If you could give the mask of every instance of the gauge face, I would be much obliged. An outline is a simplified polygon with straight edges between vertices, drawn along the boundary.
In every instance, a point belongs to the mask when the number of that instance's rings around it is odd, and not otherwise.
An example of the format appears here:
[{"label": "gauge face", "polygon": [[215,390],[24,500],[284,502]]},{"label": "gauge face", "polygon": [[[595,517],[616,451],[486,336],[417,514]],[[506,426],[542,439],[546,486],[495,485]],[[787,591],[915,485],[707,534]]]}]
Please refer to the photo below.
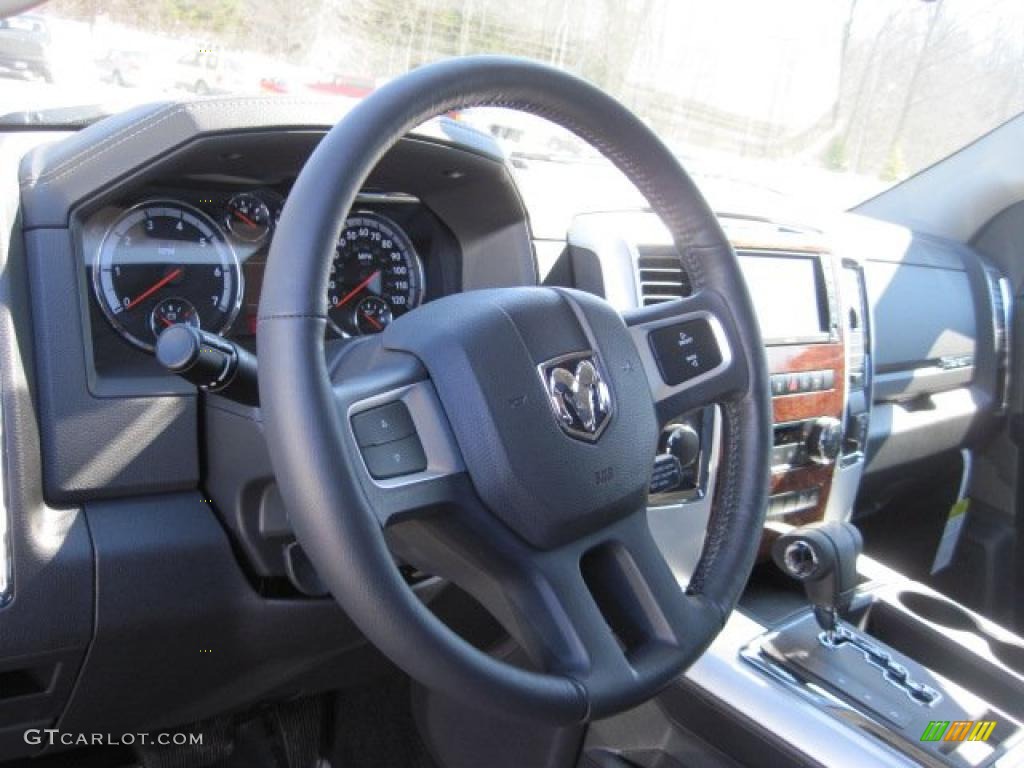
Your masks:
[{"label": "gauge face", "polygon": [[423,273],[421,261],[408,237],[395,223],[380,215],[363,212],[348,218],[338,241],[337,250],[331,266],[328,290],[328,316],[336,331],[343,335],[359,335],[380,332],[395,318],[421,304],[423,293]]},{"label": "gauge face", "polygon": [[384,330],[393,318],[390,304],[385,300],[377,296],[367,296],[359,301],[355,308],[355,323],[359,333],[364,334],[378,333]]},{"label": "gauge face", "polygon": [[153,332],[154,337],[158,337],[163,330],[177,324],[186,324],[197,328],[201,327],[199,316],[194,305],[186,299],[175,297],[171,297],[162,300],[155,306],[150,314],[150,327]]},{"label": "gauge face", "polygon": [[240,193],[233,196],[228,202],[225,217],[225,226],[231,234],[239,240],[248,243],[258,243],[263,241],[269,233],[271,224],[271,215],[267,204],[259,197],[251,193]]},{"label": "gauge face", "polygon": [[125,339],[144,349],[151,350],[159,333],[170,324],[186,322],[219,334],[229,327],[238,312],[241,296],[241,271],[237,257],[216,224],[200,211],[176,202],[154,201],[136,206],[122,214],[107,231],[93,265],[93,285],[101,308],[113,326]]}]

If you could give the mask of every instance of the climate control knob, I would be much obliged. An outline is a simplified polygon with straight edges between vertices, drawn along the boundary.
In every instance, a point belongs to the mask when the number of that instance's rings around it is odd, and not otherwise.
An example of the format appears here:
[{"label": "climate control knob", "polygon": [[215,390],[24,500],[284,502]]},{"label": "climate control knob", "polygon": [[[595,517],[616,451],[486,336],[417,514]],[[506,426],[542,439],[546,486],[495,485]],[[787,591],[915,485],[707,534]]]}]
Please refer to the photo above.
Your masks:
[{"label": "climate control knob", "polygon": [[822,417],[815,420],[811,425],[807,433],[806,442],[808,458],[814,463],[824,465],[833,463],[839,455],[842,445],[843,432],[841,423],[838,419],[830,417]]}]

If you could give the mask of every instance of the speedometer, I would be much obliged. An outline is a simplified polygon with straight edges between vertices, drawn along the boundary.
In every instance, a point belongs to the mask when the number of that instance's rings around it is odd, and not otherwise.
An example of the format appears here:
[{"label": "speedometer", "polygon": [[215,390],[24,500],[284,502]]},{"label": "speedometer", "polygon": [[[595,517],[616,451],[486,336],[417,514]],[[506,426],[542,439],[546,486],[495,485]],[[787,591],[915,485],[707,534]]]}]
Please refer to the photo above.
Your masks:
[{"label": "speedometer", "polygon": [[336,252],[331,265],[328,289],[328,316],[337,333],[349,336],[381,332],[395,318],[421,304],[424,287],[422,264],[410,239],[400,227],[389,219],[376,213],[361,212],[347,219],[338,241]]},{"label": "speedometer", "polygon": [[93,265],[93,285],[100,307],[114,328],[130,343],[151,351],[159,333],[174,324],[185,323],[217,333],[225,331],[232,323],[239,309],[242,292],[240,266],[236,255],[217,225],[199,210],[180,203],[169,201],[149,201],[125,211],[107,231]]}]

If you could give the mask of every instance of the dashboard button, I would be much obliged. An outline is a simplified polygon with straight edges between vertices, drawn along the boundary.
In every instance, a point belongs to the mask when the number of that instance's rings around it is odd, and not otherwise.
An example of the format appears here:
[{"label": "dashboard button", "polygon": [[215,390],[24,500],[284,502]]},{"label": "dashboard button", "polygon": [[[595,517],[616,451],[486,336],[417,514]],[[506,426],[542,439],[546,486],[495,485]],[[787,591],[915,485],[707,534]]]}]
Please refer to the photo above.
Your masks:
[{"label": "dashboard button", "polygon": [[408,410],[404,402],[397,401],[367,410],[354,415],[351,420],[353,430],[359,447],[378,446],[415,435],[415,428]]},{"label": "dashboard button", "polygon": [[811,372],[811,391],[822,391],[824,388],[824,372],[819,370]]},{"label": "dashboard button", "polygon": [[654,330],[649,335],[649,342],[663,379],[668,385],[673,386],[681,384],[718,367],[722,362],[722,355],[709,322],[704,319],[694,319]]},{"label": "dashboard button", "polygon": [[380,445],[363,448],[363,456],[371,476],[377,479],[385,479],[407,475],[423,471],[427,468],[427,460],[421,443],[417,435],[414,434],[406,438]]}]

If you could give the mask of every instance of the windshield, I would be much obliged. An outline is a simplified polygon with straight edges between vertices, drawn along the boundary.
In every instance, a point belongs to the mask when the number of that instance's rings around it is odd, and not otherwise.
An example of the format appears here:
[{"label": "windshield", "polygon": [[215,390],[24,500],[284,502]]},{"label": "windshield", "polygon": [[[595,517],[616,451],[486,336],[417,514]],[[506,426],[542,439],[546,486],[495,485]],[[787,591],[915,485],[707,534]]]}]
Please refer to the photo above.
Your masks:
[{"label": "windshield", "polygon": [[[80,121],[145,101],[223,93],[358,100],[400,73],[441,57],[483,52],[529,56],[572,71],[602,86],[648,122],[679,156],[720,210],[747,210],[748,201],[803,200],[834,210],[844,209],[948,155],[1024,109],[1024,3],[1015,0],[615,0],[213,0],[57,0],[0,24],[0,122]],[[517,174],[538,235],[563,236],[568,212],[635,204],[635,192],[585,145],[545,121],[499,109],[476,109],[453,116],[496,138]]]}]

